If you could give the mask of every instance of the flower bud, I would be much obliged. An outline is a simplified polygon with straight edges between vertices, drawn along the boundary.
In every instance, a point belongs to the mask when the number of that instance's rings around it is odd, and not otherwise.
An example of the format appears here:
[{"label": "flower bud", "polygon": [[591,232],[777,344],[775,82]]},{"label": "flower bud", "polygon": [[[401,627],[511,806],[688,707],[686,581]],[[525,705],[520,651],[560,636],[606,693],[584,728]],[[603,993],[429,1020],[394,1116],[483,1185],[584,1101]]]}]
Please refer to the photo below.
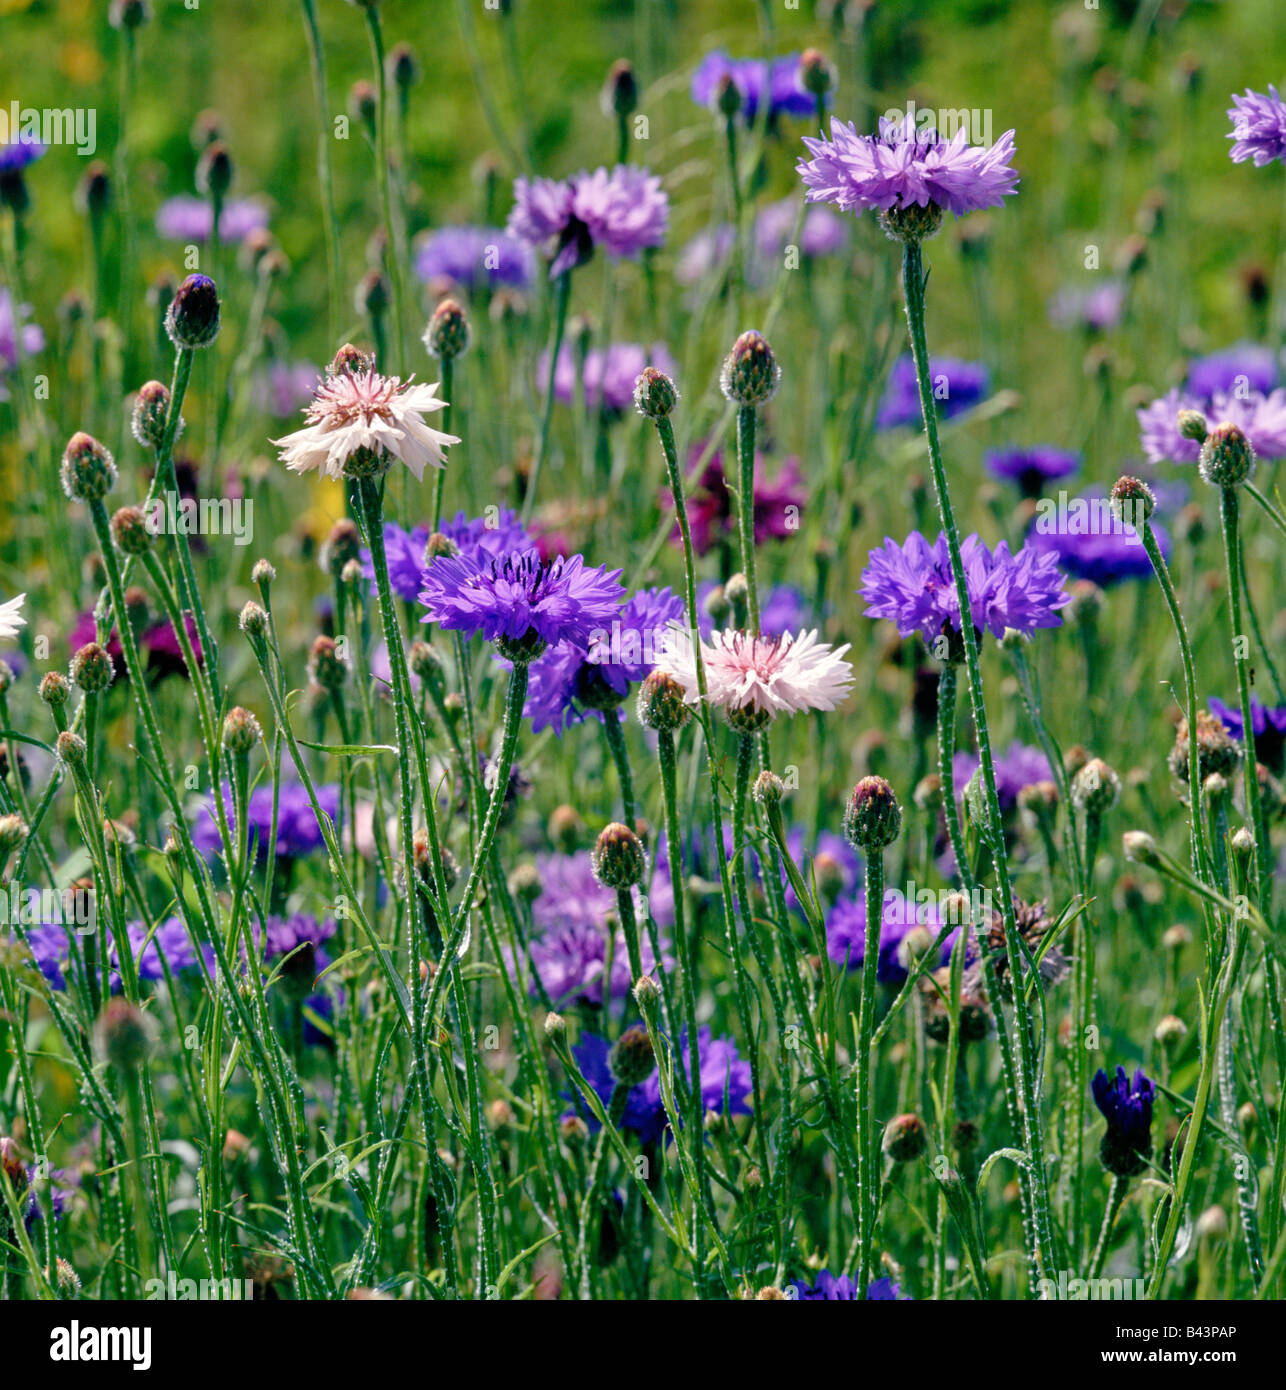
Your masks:
[{"label": "flower bud", "polygon": [[156,1034],[156,1026],[153,1020],[134,1004],[118,997],[110,1001],[96,1025],[96,1040],[100,1054],[107,1062],[123,1072],[133,1073],[145,1062],[152,1049]]},{"label": "flower bud", "polygon": [[343,687],[349,675],[348,666],[335,639],[325,635],[319,635],[313,643],[307,665],[308,672],[314,681],[325,690],[334,693]]},{"label": "flower bud", "polygon": [[228,147],[221,141],[216,140],[207,145],[199,157],[195,172],[195,181],[198,192],[222,199],[231,186],[233,175],[233,166]]},{"label": "flower bud", "polygon": [[1171,1049],[1177,1046],[1186,1035],[1188,1031],[1186,1023],[1180,1018],[1174,1015],[1167,1015],[1158,1022],[1154,1034],[1156,1041],[1164,1048]]},{"label": "flower bud", "polygon": [[131,31],[137,30],[150,21],[152,12],[147,0],[111,0],[108,11],[109,23],[118,30]]},{"label": "flower bud", "polygon": [[619,822],[612,822],[599,834],[592,855],[593,870],[597,879],[605,886],[619,890],[629,889],[642,882],[646,868],[646,855],[642,844],[635,832]]},{"label": "flower bud", "polygon": [[566,1024],[562,1015],[553,1011],[546,1013],[544,1024],[544,1029],[547,1039],[556,1046],[561,1045],[566,1040]]},{"label": "flower bud", "polygon": [[808,48],[801,54],[799,62],[799,80],[805,91],[815,96],[825,96],[835,86],[835,70],[825,55],[815,48]]},{"label": "flower bud", "polygon": [[604,115],[608,117],[616,116],[623,119],[633,114],[638,105],[638,86],[632,65],[627,60],[621,59],[614,62],[609,72],[601,96],[600,105]]},{"label": "flower bud", "polygon": [[1136,530],[1141,530],[1143,525],[1152,515],[1155,509],[1155,495],[1147,484],[1136,477],[1121,476],[1111,490],[1110,501],[1111,510],[1116,519]]},{"label": "flower bud", "polygon": [[111,518],[110,527],[114,542],[123,555],[140,556],[150,549],[153,537],[143,510],[135,505],[119,508]]},{"label": "flower bud", "polygon": [[1102,759],[1092,758],[1078,771],[1072,781],[1070,793],[1073,804],[1090,815],[1101,816],[1114,807],[1119,800],[1121,792],[1121,781],[1119,775]]},{"label": "flower bud", "polygon": [[70,670],[71,678],[77,686],[88,694],[99,693],[108,689],[112,683],[115,673],[112,660],[104,648],[96,642],[90,642],[79,648],[72,658]]},{"label": "flower bud", "polygon": [[28,834],[28,827],[21,817],[15,814],[0,815],[0,864],[24,843]]},{"label": "flower bud", "polygon": [[441,301],[434,311],[424,335],[423,341],[430,354],[435,358],[451,360],[463,354],[469,344],[470,330],[468,319],[464,309],[456,300],[448,298]]},{"label": "flower bud", "polygon": [[53,709],[61,709],[69,699],[70,689],[67,678],[57,671],[50,671],[42,679],[38,688],[39,698]]},{"label": "flower bud", "polygon": [[882,777],[868,776],[859,780],[851,793],[843,819],[843,831],[846,839],[856,848],[863,850],[881,850],[894,842],[900,833],[902,813],[891,785]]},{"label": "flower bud", "polygon": [[648,366],[640,373],[635,383],[633,399],[635,407],[639,414],[649,419],[656,420],[668,417],[674,410],[680,396],[673,380],[659,368]]},{"label": "flower bud", "polygon": [[420,80],[420,67],[413,49],[406,43],[399,43],[388,53],[386,61],[386,78],[389,83],[403,92],[407,91]]},{"label": "flower bud", "polygon": [[751,330],[740,334],[724,362],[720,377],[720,388],[729,401],[744,407],[760,406],[770,400],[776,391],[781,377],[781,368],[766,338],[759,331]]},{"label": "flower bud", "polygon": [[730,75],[725,73],[718,81],[714,94],[714,104],[717,111],[730,120],[740,111],[742,104],[742,94]]},{"label": "flower bud", "polygon": [[390,282],[383,272],[377,269],[372,269],[365,274],[357,286],[354,295],[354,303],[358,313],[375,317],[383,315],[391,305],[392,293]]},{"label": "flower bud", "polygon": [[181,349],[198,349],[210,346],[218,336],[220,325],[220,307],[217,289],[213,280],[201,274],[194,274],[185,279],[174,295],[165,316],[165,329],[175,347]]},{"label": "flower bud", "polygon": [[1160,862],[1159,852],[1154,837],[1146,831],[1126,831],[1122,838],[1122,850],[1127,861],[1142,864],[1149,867],[1156,867]]},{"label": "flower bud", "polygon": [[247,602],[241,611],[239,618],[239,626],[246,635],[252,638],[263,638],[268,632],[269,626],[267,613],[260,605],[252,600]]},{"label": "flower bud", "polygon": [[115,487],[117,472],[112,454],[91,435],[81,431],[73,435],[65,448],[60,467],[60,478],[64,491],[69,498],[85,501],[101,500]]},{"label": "flower bud", "polygon": [[261,727],[255,715],[242,707],[238,706],[230,710],[225,718],[222,735],[224,747],[235,756],[247,756],[263,737]]},{"label": "flower bud", "polygon": [[108,166],[100,160],[94,160],[86,168],[78,184],[75,199],[78,209],[92,218],[100,218],[109,211],[112,203],[112,186]]},{"label": "flower bud", "polygon": [[[131,431],[134,437],[142,446],[156,449],[163,445],[166,424],[171,404],[171,395],[168,387],[161,382],[153,380],[145,383],[137,392],[131,417]],[[176,439],[182,431],[183,423],[180,418]]]},{"label": "flower bud", "polygon": [[683,687],[669,674],[660,670],[652,670],[641,684],[637,704],[638,719],[646,728],[673,732],[683,727],[690,717],[691,709],[685,702]]},{"label": "flower bud", "polygon": [[1211,430],[1202,445],[1198,465],[1200,475],[1209,485],[1227,488],[1237,488],[1253,477],[1256,463],[1255,450],[1240,428],[1234,424],[1224,422]]},{"label": "flower bud", "polygon": [[920,1116],[907,1112],[890,1120],[884,1131],[881,1147],[885,1155],[897,1163],[907,1163],[923,1155],[927,1148],[928,1139],[924,1123]]},{"label": "flower bud", "polygon": [[653,1047],[646,1028],[637,1024],[631,1026],[624,1031],[610,1050],[608,1061],[610,1071],[613,1077],[621,1086],[632,1087],[645,1081],[651,1074],[655,1066]]},{"label": "flower bud", "polygon": [[648,975],[643,975],[634,983],[633,994],[640,1011],[647,1017],[651,1017],[659,1003],[660,995],[659,987],[654,979]]},{"label": "flower bud", "polygon": [[781,778],[770,770],[765,770],[758,775],[752,787],[752,796],[756,804],[768,807],[779,806],[785,794],[785,786]]},{"label": "flower bud", "polygon": [[1182,438],[1199,443],[1204,443],[1208,433],[1208,426],[1206,418],[1201,412],[1191,409],[1179,410],[1176,419],[1179,433]]}]

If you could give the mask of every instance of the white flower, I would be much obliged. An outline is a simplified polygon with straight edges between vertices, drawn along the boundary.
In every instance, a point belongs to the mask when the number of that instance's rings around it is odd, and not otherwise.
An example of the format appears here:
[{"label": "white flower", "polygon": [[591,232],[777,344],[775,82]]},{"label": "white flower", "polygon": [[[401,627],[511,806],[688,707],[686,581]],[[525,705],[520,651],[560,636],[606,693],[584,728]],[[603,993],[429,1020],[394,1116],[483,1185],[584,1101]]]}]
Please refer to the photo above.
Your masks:
[{"label": "white flower", "polygon": [[372,371],[357,372],[338,371],[320,383],[305,414],[309,425],[272,443],[282,448],[281,459],[292,472],[317,471],[331,478],[343,478],[347,461],[363,449],[379,456],[387,454],[402,460],[419,481],[426,467],[443,468],[445,447],[460,441],[457,437],[430,428],[423,418],[448,404],[435,396],[439,385],[407,382]]},{"label": "white flower", "polygon": [[25,592],[11,600],[0,605],[0,640],[10,640],[16,637],[22,627],[26,626],[27,620],[19,614],[25,600]]},{"label": "white flower", "polygon": [[[710,643],[700,642],[710,704],[727,712],[766,716],[810,710],[832,710],[848,695],[853,682],[852,667],[843,657],[850,645],[834,648],[818,641],[816,631],[753,639],[742,631],[726,630],[715,632]],[[687,633],[671,632],[657,666],[682,685],[686,704],[699,702],[693,643]]]}]

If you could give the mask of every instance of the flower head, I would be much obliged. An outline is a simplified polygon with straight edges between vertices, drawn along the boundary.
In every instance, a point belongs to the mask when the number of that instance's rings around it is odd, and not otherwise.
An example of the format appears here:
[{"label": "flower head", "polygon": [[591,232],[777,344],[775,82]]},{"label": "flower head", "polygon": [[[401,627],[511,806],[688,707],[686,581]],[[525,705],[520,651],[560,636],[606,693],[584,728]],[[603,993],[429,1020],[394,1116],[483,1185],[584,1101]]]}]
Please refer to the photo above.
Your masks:
[{"label": "flower head", "polygon": [[510,235],[535,248],[553,247],[549,278],[554,279],[588,260],[598,246],[613,258],[634,258],[643,250],[663,243],[668,219],[668,199],[657,176],[635,166],[617,165],[612,171],[602,166],[593,172],[584,171],[564,181],[518,178],[514,184],[515,203],[506,229]]},{"label": "flower head", "polygon": [[1267,394],[1278,384],[1280,377],[1279,361],[1271,348],[1249,343],[1240,343],[1224,350],[1198,358],[1189,364],[1185,387],[1187,394],[1208,400],[1220,392],[1242,397],[1249,391]]},{"label": "flower head", "polygon": [[415,255],[414,268],[420,279],[429,282],[447,280],[469,292],[502,286],[518,289],[527,289],[533,277],[534,262],[530,245],[500,229],[474,226],[442,227],[427,238]]},{"label": "flower head", "polygon": [[20,613],[26,597],[25,592],[0,605],[0,641],[7,641],[16,637],[27,621]]},{"label": "flower head", "polygon": [[[989,389],[989,374],[985,365],[952,358],[932,359],[929,365],[930,380],[939,417],[949,419],[973,407],[985,398]],[[922,416],[915,365],[911,355],[904,355],[894,363],[876,415],[876,427],[883,430],[906,426],[921,428]]]},{"label": "flower head", "polygon": [[[305,788],[295,782],[280,785],[276,813],[276,840],[274,850],[278,857],[292,859],[302,857],[321,849],[324,844],[321,828]],[[250,793],[247,806],[247,829],[261,859],[266,857],[273,818],[273,787],[262,784]],[[194,845],[203,854],[215,853],[223,848],[216,816],[210,806],[202,806],[192,831]],[[319,805],[323,813],[334,822],[339,819],[339,789],[337,784],[323,784],[315,788]],[[230,825],[235,835],[234,804],[231,787],[224,783],[223,794]]]},{"label": "flower head", "polygon": [[792,53],[767,62],[756,59],[734,60],[723,50],[715,50],[705,55],[692,76],[691,98],[700,106],[713,109],[717,103],[723,79],[728,78],[740,96],[739,114],[747,125],[753,124],[761,108],[766,104],[770,123],[782,115],[809,117],[817,111],[817,98],[805,89],[799,53]]},{"label": "flower head", "polygon": [[532,660],[546,648],[565,641],[585,645],[596,630],[608,626],[618,611],[621,597],[620,570],[608,572],[605,568],[587,568],[579,555],[547,561],[533,548],[497,557],[472,560],[460,555],[438,557],[426,571],[419,601],[427,608],[424,620],[470,635],[477,633],[502,646],[502,654],[513,660]]},{"label": "flower head", "polygon": [[[797,457],[787,456],[773,479],[764,478],[764,459],[756,453],[753,517],[756,545],[768,540],[783,540],[795,534],[800,514],[807,499]],[[716,450],[690,485],[686,499],[693,545],[697,552],[704,555],[736,530],[732,495],[725,477],[721,454]],[[705,446],[696,444],[689,455],[693,469],[699,465]],[[681,535],[677,523],[673,535],[674,544],[681,544]],[[670,501],[668,489],[664,495]]]},{"label": "flower head", "polygon": [[1286,160],[1286,107],[1275,86],[1270,84],[1267,96],[1247,88],[1244,96],[1232,95],[1233,106],[1226,111],[1233,126],[1228,138],[1234,142],[1229,154],[1232,161],[1239,163],[1251,159],[1256,166],[1261,167],[1275,160]]},{"label": "flower head", "polygon": [[[929,904],[918,904],[899,891],[889,889],[884,896],[876,971],[877,982],[898,986],[907,979],[908,971],[900,956],[900,948],[906,935],[918,926],[927,928],[936,936],[942,925],[936,908]],[[825,924],[828,957],[851,972],[865,966],[866,895],[859,891],[851,897],[841,897],[827,914]],[[940,965],[948,964],[957,933],[952,932],[940,948]]]},{"label": "flower head", "polygon": [[1066,327],[1079,327],[1091,333],[1107,332],[1119,323],[1125,305],[1126,287],[1123,281],[1111,279],[1090,287],[1068,286],[1058,292],[1049,303],[1049,318],[1056,325]]},{"label": "flower head", "polygon": [[361,476],[381,472],[393,458],[401,459],[419,481],[426,467],[444,468],[444,448],[460,441],[457,437],[429,428],[424,417],[442,409],[447,404],[436,396],[437,384],[404,382],[398,377],[386,377],[374,370],[335,372],[319,383],[306,413],[308,426],[273,442],[282,449],[281,459],[292,472],[318,471],[325,477]]},{"label": "flower head", "polygon": [[[637,379],[647,366],[653,366],[672,378],[679,371],[664,344],[656,343],[649,348],[633,343],[611,344],[606,350],[592,349],[585,355],[583,367],[578,369],[576,354],[566,345],[560,350],[554,377],[554,396],[561,403],[571,405],[576,401],[578,385],[583,392],[586,407],[592,411],[602,410],[619,415],[632,407]],[[539,371],[542,377],[548,372],[547,354],[542,360]]]},{"label": "flower head", "polygon": [[1107,1129],[1101,1142],[1100,1154],[1105,1167],[1118,1176],[1127,1177],[1136,1175],[1144,1170],[1151,1151],[1151,1126],[1156,1085],[1138,1068],[1131,1082],[1123,1066],[1118,1065],[1114,1079],[1101,1069],[1093,1076],[1091,1088],[1095,1104],[1107,1121]]},{"label": "flower head", "polygon": [[1274,459],[1286,456],[1286,389],[1275,389],[1266,394],[1254,389],[1244,393],[1217,391],[1206,399],[1176,388],[1137,412],[1142,450],[1151,462],[1197,463],[1200,458],[1202,443],[1182,431],[1178,417],[1181,411],[1197,411],[1207,417],[1211,427],[1227,424],[1238,426],[1259,458]]},{"label": "flower head", "polygon": [[1079,453],[1046,445],[990,450],[984,457],[984,465],[993,477],[1015,483],[1024,498],[1039,498],[1047,484],[1074,474],[1081,466],[1081,457]]},{"label": "flower head", "polygon": [[867,209],[881,211],[933,205],[960,216],[984,208],[997,207],[1016,190],[1018,175],[1009,162],[1014,152],[1013,130],[1006,132],[991,147],[969,145],[967,128],[962,128],[949,140],[942,139],[936,130],[918,130],[915,117],[910,113],[902,120],[881,119],[877,136],[859,135],[854,125],[832,117],[830,139],[804,137],[803,143],[811,156],[797,165],[810,202],[829,202],[855,215]]},{"label": "flower head", "polygon": [[[1286,765],[1286,706],[1268,707],[1251,697],[1251,716],[1255,758],[1275,773],[1280,773]],[[1244,722],[1240,709],[1231,707],[1218,697],[1210,697],[1208,701],[1209,711],[1217,717],[1231,736],[1244,743]]]},{"label": "flower head", "polygon": [[[789,714],[810,710],[832,711],[848,694],[853,681],[851,664],[843,659],[848,643],[836,649],[819,641],[816,630],[776,637],[754,636],[739,630],[715,631],[710,642],[699,642],[710,704],[725,711],[732,720],[763,724],[779,713]],[[696,673],[696,648],[689,634],[671,633],[656,666],[669,673],[684,689],[686,703],[696,704],[700,698]]]},{"label": "flower head", "polygon": [[816,1275],[816,1283],[812,1285],[799,1281],[794,1281],[791,1286],[797,1301],[910,1301],[910,1296],[902,1293],[899,1285],[886,1276],[868,1284],[863,1300],[855,1280],[846,1275],[835,1276],[828,1270],[823,1269]]},{"label": "flower head", "polygon": [[[1058,611],[1070,601],[1054,556],[1025,545],[1014,554],[1003,541],[992,552],[975,533],[964,540],[961,551],[974,625],[999,639],[1009,627],[1029,636],[1034,630],[1061,625]],[[930,646],[945,631],[960,632],[959,608],[945,534],[931,545],[920,532],[913,532],[901,546],[887,537],[882,549],[871,552],[859,592],[867,601],[866,616],[890,619],[905,638],[918,630]]]},{"label": "flower head", "polygon": [[[208,199],[182,194],[164,202],[156,214],[156,230],[163,239],[177,242],[203,244],[210,239],[213,228],[213,208]],[[234,199],[224,203],[219,215],[219,239],[226,244],[239,244],[252,234],[267,227],[269,220],[268,210],[252,199]]]},{"label": "flower head", "polygon": [[[1136,528],[1109,510],[1101,486],[1092,485],[1069,502],[1065,521],[1053,527],[1044,526],[1039,515],[1033,520],[1026,539],[1026,547],[1038,553],[1050,555],[1061,569],[1074,578],[1087,580],[1106,588],[1130,579],[1147,578],[1152,575],[1152,564]],[[1171,551],[1170,537],[1164,526],[1152,521],[1151,529],[1163,556],[1168,559]]]}]

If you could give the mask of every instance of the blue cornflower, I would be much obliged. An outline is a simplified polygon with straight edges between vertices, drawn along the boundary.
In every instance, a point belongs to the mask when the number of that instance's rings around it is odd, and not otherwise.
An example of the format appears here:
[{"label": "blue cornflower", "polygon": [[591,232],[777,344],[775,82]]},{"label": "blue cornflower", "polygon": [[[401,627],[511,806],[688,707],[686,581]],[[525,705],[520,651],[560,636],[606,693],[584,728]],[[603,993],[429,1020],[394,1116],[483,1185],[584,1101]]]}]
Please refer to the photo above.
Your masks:
[{"label": "blue cornflower", "polygon": [[[793,1281],[791,1286],[797,1301],[860,1301],[857,1282],[847,1275],[835,1276],[828,1270],[820,1270],[814,1285],[809,1285],[801,1281]],[[910,1296],[901,1292],[900,1286],[887,1277],[883,1277],[867,1285],[865,1301],[911,1301]]]},{"label": "blue cornflower", "polygon": [[768,62],[756,59],[735,60],[724,50],[715,50],[705,55],[692,76],[691,97],[699,106],[711,108],[715,105],[723,78],[728,77],[741,96],[740,117],[748,124],[752,124],[764,102],[768,104],[768,119],[770,123],[783,114],[811,118],[817,111],[817,98],[806,91],[803,85],[799,52],[793,53]]},{"label": "blue cornflower", "polygon": [[[751,1114],[752,1084],[750,1063],[739,1058],[735,1044],[727,1038],[714,1039],[709,1027],[698,1030],[703,1108],[730,1116]],[[621,1128],[636,1131],[642,1144],[658,1143],[668,1126],[660,1091],[659,1070],[654,1068],[648,1079],[630,1089]],[[572,1051],[586,1080],[606,1107],[609,1103],[616,1084],[609,1067],[610,1045],[606,1039],[587,1033]],[[684,1072],[690,1071],[691,1056],[685,1031],[680,1040],[679,1054]],[[597,1128],[597,1121],[587,1114],[586,1119],[592,1130]]]},{"label": "blue cornflower", "polygon": [[1252,391],[1267,395],[1279,384],[1280,370],[1278,358],[1271,348],[1249,343],[1239,343],[1224,350],[1195,359],[1189,366],[1184,389],[1193,396],[1209,398],[1221,392],[1237,395]]},{"label": "blue cornflower", "polygon": [[1141,1068],[1136,1070],[1131,1082],[1124,1067],[1118,1065],[1114,1079],[1101,1069],[1092,1078],[1091,1089],[1095,1103],[1107,1121],[1107,1129],[1100,1144],[1100,1157],[1105,1167],[1116,1176],[1131,1177],[1144,1171],[1152,1149],[1150,1132],[1155,1094],[1155,1083],[1145,1076]]},{"label": "blue cornflower", "polygon": [[[1286,706],[1268,707],[1251,697],[1251,716],[1256,760],[1275,773],[1280,773],[1286,763]],[[1233,708],[1217,697],[1209,697],[1208,707],[1234,738],[1244,742],[1244,723],[1240,708]]]},{"label": "blue cornflower", "polygon": [[[931,385],[940,418],[949,419],[966,411],[984,399],[989,389],[989,374],[985,365],[952,358],[931,359],[929,367]],[[876,417],[876,428],[886,430],[904,426],[920,428],[922,417],[915,364],[911,355],[903,355],[894,363]]]},{"label": "blue cornflower", "polygon": [[[907,934],[916,926],[925,926],[935,937],[943,925],[935,906],[928,904],[917,904],[898,891],[890,891],[885,894],[876,971],[877,982],[898,986],[907,979],[908,972],[900,957],[900,948]],[[851,898],[842,898],[834,904],[826,918],[827,953],[831,960],[851,971],[863,968],[865,951],[866,895],[860,890]],[[948,964],[958,931],[953,931],[944,941],[940,951],[940,965]]]},{"label": "blue cornflower", "polygon": [[512,661],[531,662],[547,648],[562,642],[587,645],[594,632],[608,626],[619,613],[621,595],[620,570],[608,572],[605,567],[587,568],[580,554],[547,561],[534,548],[486,560],[471,561],[462,555],[438,557],[426,572],[419,600],[427,611],[423,620],[470,636],[479,633],[497,645],[503,656]]},{"label": "blue cornflower", "polygon": [[47,153],[46,146],[37,141],[23,137],[10,143],[0,144],[0,176],[19,173]]},{"label": "blue cornflower", "polygon": [[475,226],[442,227],[432,233],[419,248],[414,261],[415,272],[421,280],[430,282],[444,277],[469,292],[502,286],[524,289],[530,285],[534,272],[534,256],[529,246],[501,229]]},{"label": "blue cornflower", "polygon": [[[277,856],[292,859],[302,857],[322,848],[324,842],[320,827],[304,786],[293,783],[280,785],[275,852]],[[248,797],[247,816],[251,833],[257,839],[259,858],[265,857],[272,821],[272,785],[260,785]],[[193,842],[203,854],[219,852],[223,847],[213,809],[203,805],[193,828]],[[319,807],[334,823],[339,817],[339,788],[337,784],[324,784],[315,787]],[[232,790],[226,782],[222,788],[230,826],[235,831]]]},{"label": "blue cornflower", "polygon": [[1075,473],[1081,465],[1081,457],[1079,453],[1047,445],[1037,445],[989,451],[984,455],[984,466],[995,478],[1016,483],[1023,498],[1036,498],[1042,495],[1047,484]]}]

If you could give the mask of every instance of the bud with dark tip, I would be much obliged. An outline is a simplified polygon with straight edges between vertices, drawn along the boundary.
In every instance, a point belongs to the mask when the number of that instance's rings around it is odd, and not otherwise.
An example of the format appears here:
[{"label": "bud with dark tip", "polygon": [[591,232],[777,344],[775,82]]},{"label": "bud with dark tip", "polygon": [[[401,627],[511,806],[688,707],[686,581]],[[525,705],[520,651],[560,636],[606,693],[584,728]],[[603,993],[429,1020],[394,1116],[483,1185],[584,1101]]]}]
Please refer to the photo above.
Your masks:
[{"label": "bud with dark tip", "polygon": [[326,635],[319,635],[313,643],[307,665],[308,672],[314,681],[325,690],[335,692],[343,687],[348,677],[348,666],[335,639]]},{"label": "bud with dark tip", "polygon": [[[131,418],[131,431],[135,439],[143,446],[155,449],[162,447],[171,401],[171,395],[168,387],[162,382],[153,380],[146,383],[140,388],[136,396]],[[180,419],[175,439],[182,433],[183,423]]]},{"label": "bud with dark tip", "polygon": [[1256,464],[1255,450],[1241,429],[1233,423],[1223,423],[1211,430],[1202,445],[1198,465],[1199,472],[1204,481],[1211,485],[1226,488],[1237,488],[1253,477]]},{"label": "bud with dark tip", "polygon": [[63,453],[60,470],[60,480],[68,498],[85,501],[101,500],[115,487],[117,472],[112,454],[92,436],[80,430],[72,436]]},{"label": "bud with dark tip", "polygon": [[386,61],[386,78],[395,87],[405,93],[420,80],[420,67],[413,49],[406,43],[398,43],[388,54]]},{"label": "bud with dark tip", "polygon": [[196,274],[187,277],[179,287],[167,310],[165,318],[165,330],[176,348],[192,350],[209,347],[217,338],[220,327],[220,307],[217,288],[213,280],[204,275]]},{"label": "bud with dark tip", "polygon": [[372,269],[365,274],[357,286],[354,295],[355,306],[358,313],[375,317],[381,316],[389,309],[392,299],[392,292],[390,282],[383,272],[377,269]]},{"label": "bud with dark tip", "polygon": [[112,27],[125,31],[135,31],[150,21],[152,12],[147,0],[111,0],[108,11],[108,20]]},{"label": "bud with dark tip", "polygon": [[152,532],[142,508],[134,506],[119,508],[111,518],[110,527],[115,545],[125,556],[138,556],[147,552],[152,544]]},{"label": "bud with dark tip", "polygon": [[112,203],[112,184],[107,164],[95,159],[86,169],[77,186],[76,203],[79,209],[93,219],[99,219],[109,211]]},{"label": "bud with dark tip", "polygon": [[646,1028],[636,1024],[626,1029],[611,1048],[608,1059],[610,1072],[619,1085],[631,1088],[645,1081],[651,1074],[655,1066],[653,1047]]},{"label": "bud with dark tip", "polygon": [[1137,530],[1141,530],[1143,525],[1152,515],[1155,509],[1155,495],[1147,484],[1136,477],[1122,476],[1112,488],[1110,498],[1111,510],[1116,519]]},{"label": "bud with dark tip", "polygon": [[233,166],[228,147],[221,141],[216,140],[207,145],[198,159],[195,174],[195,183],[199,192],[221,199],[225,196],[231,186],[233,175]]},{"label": "bud with dark tip", "polygon": [[592,863],[595,876],[604,886],[619,890],[627,890],[642,882],[646,868],[646,855],[641,841],[633,830],[618,822],[612,822],[599,834],[592,855]]},{"label": "bud with dark tip", "polygon": [[829,93],[835,84],[835,70],[825,55],[816,48],[808,48],[801,54],[799,62],[799,80],[805,91],[815,96],[824,96]]},{"label": "bud with dark tip", "polygon": [[720,387],[726,399],[742,407],[760,406],[769,401],[776,392],[781,376],[781,368],[766,338],[757,330],[749,330],[739,336],[725,360],[720,375]]},{"label": "bud with dark tip", "polygon": [[79,688],[87,693],[99,693],[108,689],[112,683],[115,674],[112,660],[104,648],[96,642],[90,642],[79,648],[72,658],[70,670],[72,680]]},{"label": "bud with dark tip", "polygon": [[53,709],[61,709],[69,699],[70,689],[67,678],[57,671],[51,671],[44,676],[39,685],[38,690],[39,698]]},{"label": "bud with dark tip", "polygon": [[894,842],[900,833],[902,818],[901,810],[891,785],[882,777],[868,776],[859,780],[852,790],[843,818],[843,833],[851,845],[862,850],[881,850]]},{"label": "bud with dark tip", "polygon": [[725,117],[731,119],[740,111],[742,104],[742,94],[730,75],[724,74],[717,82],[714,94],[714,104],[717,111]]},{"label": "bud with dark tip", "polygon": [[674,410],[679,398],[679,394],[673,380],[659,368],[648,366],[640,373],[635,383],[633,399],[635,407],[639,414],[649,419],[656,420],[667,418]]},{"label": "bud with dark tip", "polygon": [[641,684],[637,704],[638,719],[646,728],[673,732],[683,727],[690,717],[691,709],[685,702],[683,687],[668,673],[653,669]]},{"label": "bud with dark tip", "polygon": [[426,348],[433,357],[451,361],[463,354],[468,346],[470,338],[470,329],[467,315],[461,305],[454,299],[448,298],[441,301],[435,309],[423,338]]},{"label": "bud with dark tip", "polygon": [[224,720],[222,736],[224,746],[233,756],[245,757],[252,751],[262,738],[262,729],[255,715],[242,707],[238,706],[230,710]]},{"label": "bud with dark tip", "polygon": [[919,1158],[926,1152],[928,1141],[926,1128],[921,1117],[913,1113],[905,1113],[890,1120],[884,1131],[881,1147],[885,1155],[897,1163],[907,1163]]},{"label": "bud with dark tip", "polygon": [[96,1040],[100,1054],[109,1064],[124,1072],[134,1072],[146,1061],[151,1052],[156,1037],[156,1026],[153,1020],[134,1004],[120,997],[110,1000],[96,1026]]},{"label": "bud with dark tip", "polygon": [[638,87],[632,64],[622,58],[614,63],[609,71],[601,96],[601,108],[605,116],[627,118],[638,108]]}]

